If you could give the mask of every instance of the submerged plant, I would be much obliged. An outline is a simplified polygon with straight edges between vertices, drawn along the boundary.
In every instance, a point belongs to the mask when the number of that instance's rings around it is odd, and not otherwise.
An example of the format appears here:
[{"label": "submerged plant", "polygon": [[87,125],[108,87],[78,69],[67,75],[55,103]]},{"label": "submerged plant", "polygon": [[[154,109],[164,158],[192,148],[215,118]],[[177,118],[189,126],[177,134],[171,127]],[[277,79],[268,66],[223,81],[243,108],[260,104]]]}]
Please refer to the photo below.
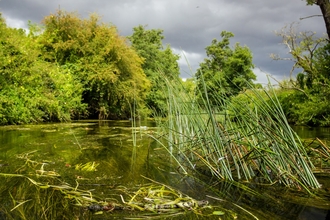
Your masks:
[{"label": "submerged plant", "polygon": [[219,179],[249,181],[253,179],[271,184],[280,183],[289,186],[308,188],[318,188],[319,184],[312,172],[312,164],[298,136],[292,129],[288,123],[281,107],[272,88],[258,90],[250,86],[249,91],[240,94],[245,100],[230,99],[226,96],[218,95],[216,104],[211,104],[208,99],[208,89],[205,83],[203,90],[196,90],[196,93],[202,93],[203,100],[198,100],[185,91],[180,83],[176,84],[172,82],[167,84],[167,90],[169,94],[168,103],[168,115],[167,120],[163,127],[165,132],[162,137],[166,137],[168,145],[164,144],[169,153],[173,156],[185,173],[189,170],[208,172]]},{"label": "submerged plant", "polygon": [[[154,218],[182,215],[188,211],[200,215],[220,215],[220,211],[212,213],[213,208],[208,205],[208,201],[203,200],[199,201],[192,198],[171,187],[152,180],[146,177],[143,177],[152,183],[126,187],[118,185],[114,186],[98,178],[94,179],[92,184],[83,184],[88,180],[77,176],[68,179],[68,175],[62,176],[55,170],[47,170],[47,163],[34,160],[30,157],[36,152],[34,151],[17,155],[19,167],[15,172],[3,170],[0,174],[0,179],[4,184],[0,184],[0,219],[3,215],[6,219],[92,219],[94,215],[107,214],[114,216],[120,216],[135,215],[137,219],[141,217]],[[96,171],[95,169],[98,164],[93,162],[83,164],[79,164],[70,170],[66,169],[66,173],[81,171]],[[100,186],[99,190],[86,188],[90,186]]]},{"label": "submerged plant", "polygon": [[[6,219],[60,219],[73,219],[86,214],[81,212],[81,207],[96,200],[88,190],[81,190],[71,186],[55,177],[45,175],[44,177],[37,174],[34,177],[30,175],[12,174],[0,173],[0,177],[2,181],[6,182],[6,184],[1,184],[0,190],[1,200],[1,211],[6,217]],[[84,218],[87,219],[88,215]]]},{"label": "submerged plant", "polygon": [[99,164],[94,162],[88,162],[84,164],[76,164],[75,167],[76,170],[87,171],[89,172],[96,171],[96,169]]}]

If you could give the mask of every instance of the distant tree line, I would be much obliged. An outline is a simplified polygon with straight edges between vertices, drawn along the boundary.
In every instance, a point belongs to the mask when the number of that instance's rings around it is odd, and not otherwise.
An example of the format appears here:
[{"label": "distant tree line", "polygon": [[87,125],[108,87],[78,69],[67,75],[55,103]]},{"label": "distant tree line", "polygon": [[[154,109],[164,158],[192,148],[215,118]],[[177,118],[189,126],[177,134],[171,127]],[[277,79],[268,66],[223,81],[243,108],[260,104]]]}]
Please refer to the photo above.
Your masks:
[{"label": "distant tree line", "polygon": [[[169,81],[181,81],[178,61],[180,57],[172,51],[169,45],[163,46],[163,29],[148,29],[141,25],[133,28],[132,36],[123,37],[119,35],[115,26],[103,23],[97,14],[92,14],[85,20],[75,13],[60,10],[44,18],[41,25],[29,24],[29,31],[8,27],[0,13],[0,125],[13,124],[36,123],[50,121],[68,121],[74,119],[127,119],[131,117],[142,117],[167,116],[168,95],[166,86]],[[300,124],[316,126],[330,126],[330,94],[329,85],[330,47],[326,38],[316,38],[313,32],[296,33],[291,25],[288,29],[284,29],[278,34],[291,53],[295,68],[303,70],[288,81],[283,81],[276,91],[278,98],[289,121],[293,124]],[[205,48],[207,57],[200,65],[194,77],[183,83],[188,93],[195,96],[202,106],[206,93],[197,93],[196,90],[207,90],[207,99],[211,104],[218,102],[219,96],[229,99],[240,98],[247,89],[253,87],[261,90],[261,85],[253,83],[256,77],[252,70],[254,66],[250,49],[237,43],[232,45],[230,41],[234,34],[223,30],[220,35],[221,39],[213,39],[210,45]],[[274,59],[282,59],[274,55]]]},{"label": "distant tree line", "polygon": [[174,81],[179,79],[178,57],[168,48],[162,50],[162,31],[157,30],[147,31],[141,26],[135,29],[134,34],[130,37],[132,44],[126,38],[119,35],[115,26],[102,23],[98,15],[93,14],[87,19],[82,19],[75,13],[70,13],[63,11],[58,11],[44,18],[41,25],[29,24],[28,34],[24,30],[7,27],[4,18],[0,16],[0,124],[10,124],[33,123],[48,121],[68,121],[72,119],[92,118],[107,119],[126,119],[134,115],[148,116],[152,114],[152,110],[162,108],[166,100],[165,94],[160,92],[157,82],[157,76],[159,72],[169,75]]},{"label": "distant tree line", "polygon": [[[29,24],[29,29],[27,33],[22,29],[9,28],[4,19],[0,14],[0,124],[12,124],[35,123],[49,121],[68,121],[72,119],[94,118],[103,119],[125,119],[135,116],[145,117],[160,116],[166,116],[167,102],[166,81],[177,81],[181,80],[179,76],[178,55],[174,54],[169,46],[164,47],[162,41],[164,37],[162,30],[156,29],[148,30],[143,26],[133,27],[133,35],[126,37],[120,36],[115,26],[103,23],[98,15],[92,14],[86,19],[80,18],[78,14],[60,10],[44,18],[41,25]],[[252,56],[248,48],[236,45],[234,50],[229,48],[229,38],[233,34],[225,32],[223,43],[213,42],[211,46],[207,48],[209,59],[202,65],[197,77],[198,79],[205,70],[205,78],[209,78],[216,84],[226,83],[227,88],[233,90],[227,93],[235,94],[243,88],[242,80],[230,81],[236,74],[238,78],[256,79],[250,69],[252,65]],[[217,71],[221,72],[220,76]]]}]

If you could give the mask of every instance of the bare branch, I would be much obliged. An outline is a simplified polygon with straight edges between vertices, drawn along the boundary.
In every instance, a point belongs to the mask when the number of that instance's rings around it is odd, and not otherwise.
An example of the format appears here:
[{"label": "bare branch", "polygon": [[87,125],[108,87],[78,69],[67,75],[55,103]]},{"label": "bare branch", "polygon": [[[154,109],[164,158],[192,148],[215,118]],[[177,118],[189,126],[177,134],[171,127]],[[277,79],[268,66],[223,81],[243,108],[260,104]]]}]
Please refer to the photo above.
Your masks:
[{"label": "bare branch", "polygon": [[307,98],[309,98],[308,94],[302,89],[301,89],[295,85],[294,85],[292,80],[290,80],[290,82],[292,86],[284,86],[286,85],[282,83],[275,79],[273,76],[269,75],[269,77],[270,77],[277,82],[280,87],[280,88],[290,90],[296,90],[303,93]]},{"label": "bare branch", "polygon": [[306,19],[314,17],[322,17],[322,15],[313,15],[309,16],[300,18],[300,20]]}]

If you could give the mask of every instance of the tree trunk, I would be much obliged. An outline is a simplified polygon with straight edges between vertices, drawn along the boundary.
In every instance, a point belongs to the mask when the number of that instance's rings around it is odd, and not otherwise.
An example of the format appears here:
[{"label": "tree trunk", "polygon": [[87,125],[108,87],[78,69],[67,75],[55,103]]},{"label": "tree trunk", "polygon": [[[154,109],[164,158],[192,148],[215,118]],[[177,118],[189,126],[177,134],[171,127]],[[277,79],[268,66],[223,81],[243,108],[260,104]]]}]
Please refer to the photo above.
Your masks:
[{"label": "tree trunk", "polygon": [[330,39],[330,5],[329,0],[317,0],[316,3],[320,8],[324,19],[327,32],[329,41]]}]

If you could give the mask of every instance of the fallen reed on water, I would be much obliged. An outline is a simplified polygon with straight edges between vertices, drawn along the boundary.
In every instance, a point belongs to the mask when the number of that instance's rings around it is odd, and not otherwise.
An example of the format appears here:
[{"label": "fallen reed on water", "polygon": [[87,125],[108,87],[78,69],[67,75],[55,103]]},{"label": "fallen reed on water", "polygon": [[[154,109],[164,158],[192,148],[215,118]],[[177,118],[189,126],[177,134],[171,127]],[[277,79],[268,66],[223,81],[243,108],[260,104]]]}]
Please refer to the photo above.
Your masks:
[{"label": "fallen reed on water", "polygon": [[[217,213],[213,214],[213,208],[208,205],[208,201],[198,201],[167,185],[155,181],[149,178],[143,177],[152,183],[127,187],[118,185],[113,185],[104,181],[100,185],[96,179],[90,184],[84,184],[88,180],[75,175],[68,179],[68,175],[71,171],[75,173],[79,170],[87,175],[87,172],[92,173],[98,172],[95,169],[98,164],[94,162],[90,162],[83,164],[78,164],[71,168],[66,168],[66,178],[54,169],[47,171],[45,162],[39,162],[32,159],[33,152],[29,152],[18,156],[20,163],[16,172],[0,172],[0,180],[5,184],[0,184],[0,218],[11,219],[93,219],[94,215],[108,214],[114,217],[137,218],[154,218],[183,215],[188,211],[200,215],[219,215],[219,207]],[[204,208],[208,208],[205,212]]]}]

